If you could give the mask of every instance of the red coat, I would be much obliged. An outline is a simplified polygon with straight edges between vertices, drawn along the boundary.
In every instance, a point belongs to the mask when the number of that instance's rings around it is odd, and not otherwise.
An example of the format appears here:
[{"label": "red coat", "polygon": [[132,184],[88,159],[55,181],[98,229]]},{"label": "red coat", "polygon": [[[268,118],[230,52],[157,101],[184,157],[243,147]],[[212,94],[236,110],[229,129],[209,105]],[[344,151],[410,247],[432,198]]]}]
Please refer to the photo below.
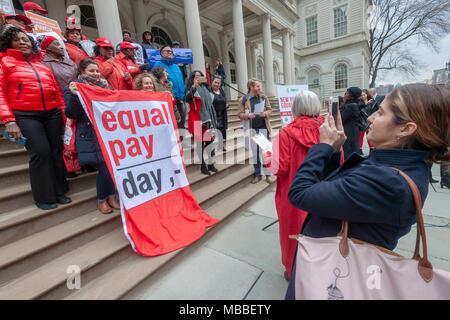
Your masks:
[{"label": "red coat", "polygon": [[65,45],[69,56],[72,61],[78,66],[80,61],[87,58],[90,58],[90,56],[78,47],[68,42],[66,42]]},{"label": "red coat", "polygon": [[273,154],[270,158],[264,157],[270,172],[277,176],[277,184],[275,198],[276,207],[279,220],[279,229],[282,258],[282,262],[290,277],[297,241],[288,238],[289,235],[300,234],[301,229],[308,213],[293,207],[289,202],[287,195],[297,170],[312,146],[320,142],[320,135],[319,128],[324,121],[323,117],[316,117],[321,123],[310,117],[302,116],[284,128],[274,140],[273,147]]},{"label": "red coat", "polygon": [[127,70],[123,66],[122,64],[114,63],[114,65],[110,62],[106,60],[103,56],[99,55],[95,60],[97,62],[99,69],[101,75],[106,79],[113,90],[133,90],[133,86],[132,79],[126,80],[124,74]]},{"label": "red coat", "polygon": [[41,57],[35,54],[27,61],[23,55],[19,50],[8,49],[6,53],[0,56],[0,121],[4,123],[15,121],[15,117],[12,110],[33,111],[37,111],[52,110],[57,108],[61,109],[64,122],[65,118],[64,110],[65,104],[61,92],[51,70],[41,62]]},{"label": "red coat", "polygon": [[206,130],[206,126],[201,124],[200,111],[202,104],[202,100],[200,97],[194,96],[194,101],[189,102],[190,109],[188,119],[188,130],[194,137],[194,141],[198,142],[205,141],[209,141],[213,140],[209,134],[205,134]]},{"label": "red coat", "polygon": [[114,57],[114,60],[115,64],[119,64],[127,71],[125,72],[129,72],[133,80],[138,74],[142,73],[139,67],[139,66],[130,59],[122,52],[119,53],[119,54]]}]

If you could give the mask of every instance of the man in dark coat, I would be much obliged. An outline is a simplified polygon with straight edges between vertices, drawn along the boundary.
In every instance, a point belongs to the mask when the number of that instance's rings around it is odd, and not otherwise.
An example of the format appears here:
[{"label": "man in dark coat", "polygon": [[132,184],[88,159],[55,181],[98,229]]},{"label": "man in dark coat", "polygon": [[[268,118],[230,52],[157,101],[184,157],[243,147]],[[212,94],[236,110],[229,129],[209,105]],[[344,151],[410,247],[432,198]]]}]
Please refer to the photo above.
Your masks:
[{"label": "man in dark coat", "polygon": [[372,115],[373,113],[377,112],[381,104],[385,98],[385,96],[381,96],[377,94],[374,88],[368,90],[371,95],[372,97],[372,102],[367,105],[364,110],[368,116]]},{"label": "man in dark coat", "polygon": [[361,102],[360,104],[362,91],[359,87],[352,87],[347,90],[344,96],[344,104],[340,107],[340,111],[345,132],[347,139],[343,146],[344,152],[344,158],[346,159],[350,157],[354,153],[360,154],[359,141],[359,129],[358,124]]}]

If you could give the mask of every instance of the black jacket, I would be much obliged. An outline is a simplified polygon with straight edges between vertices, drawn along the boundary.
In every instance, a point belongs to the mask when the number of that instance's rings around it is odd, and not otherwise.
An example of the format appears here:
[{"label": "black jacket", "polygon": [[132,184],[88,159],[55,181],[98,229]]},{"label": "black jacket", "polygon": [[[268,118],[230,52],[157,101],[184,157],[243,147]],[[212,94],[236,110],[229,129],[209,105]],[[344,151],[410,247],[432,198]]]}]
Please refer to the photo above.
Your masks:
[{"label": "black jacket", "polygon": [[359,142],[359,137],[360,133],[359,129],[358,124],[360,109],[360,100],[349,100],[341,106],[340,111],[345,132],[347,139],[343,146],[344,152],[344,158],[347,159],[354,153],[360,153]]},{"label": "black jacket", "polygon": [[372,115],[373,113],[377,112],[381,104],[385,98],[385,96],[383,96],[377,95],[376,99],[369,104],[364,108],[364,110],[368,116]]},{"label": "black jacket", "polygon": [[[75,142],[78,155],[78,161],[81,166],[88,165],[97,165],[104,162],[104,160],[93,125],[92,124],[86,114],[77,95],[72,94],[68,86],[66,86],[64,90],[63,95],[66,107],[65,108],[65,113],[67,117],[76,120],[76,132],[75,134],[76,138]],[[81,83],[83,82],[77,79],[72,82],[77,82]]]}]

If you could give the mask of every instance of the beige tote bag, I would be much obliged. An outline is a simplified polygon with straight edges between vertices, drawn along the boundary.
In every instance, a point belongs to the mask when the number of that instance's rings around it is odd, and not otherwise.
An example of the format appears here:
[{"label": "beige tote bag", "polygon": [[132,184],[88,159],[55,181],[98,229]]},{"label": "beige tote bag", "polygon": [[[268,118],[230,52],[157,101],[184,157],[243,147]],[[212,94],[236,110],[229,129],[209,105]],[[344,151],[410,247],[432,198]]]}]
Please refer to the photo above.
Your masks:
[{"label": "beige tote bag", "polygon": [[[428,259],[426,237],[422,213],[422,203],[419,191],[417,187],[410,177],[396,168],[408,183],[414,196],[417,215],[417,235],[415,251],[412,259],[408,259],[386,249],[354,239],[348,239],[348,222],[343,222],[343,227],[337,237],[319,238],[312,238],[300,235],[298,239],[298,246],[296,259],[295,296],[296,300],[346,300],[393,299],[398,300],[421,299],[450,299],[450,272],[434,269]],[[423,256],[420,257],[419,249],[421,239]]]}]

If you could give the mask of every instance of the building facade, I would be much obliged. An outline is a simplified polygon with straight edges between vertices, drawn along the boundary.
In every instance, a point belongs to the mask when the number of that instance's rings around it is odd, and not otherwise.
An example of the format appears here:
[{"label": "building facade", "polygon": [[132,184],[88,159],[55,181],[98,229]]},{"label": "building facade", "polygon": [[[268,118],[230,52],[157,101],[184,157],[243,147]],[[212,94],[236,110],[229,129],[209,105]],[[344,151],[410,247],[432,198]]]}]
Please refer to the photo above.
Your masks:
[{"label": "building facade", "polygon": [[[90,39],[94,40],[100,36],[107,37],[115,44],[121,42],[123,29],[130,31],[135,42],[142,43],[142,33],[147,30],[151,31],[157,43],[164,44],[177,40],[182,46],[192,48],[194,55],[194,63],[190,69],[205,71],[205,61],[213,67],[218,57],[224,65],[228,84],[245,93],[247,78],[256,77],[262,80],[266,95],[276,96],[276,85],[289,84],[308,84],[323,100],[332,95],[342,95],[349,86],[367,87],[369,79],[367,34],[366,19],[369,13],[370,0],[195,0],[34,0],[49,11],[49,17],[55,19],[63,27],[66,16],[74,14],[80,17],[83,33]],[[13,0],[16,10],[20,14],[24,0]],[[231,89],[229,98],[236,98],[238,93]]]}]

